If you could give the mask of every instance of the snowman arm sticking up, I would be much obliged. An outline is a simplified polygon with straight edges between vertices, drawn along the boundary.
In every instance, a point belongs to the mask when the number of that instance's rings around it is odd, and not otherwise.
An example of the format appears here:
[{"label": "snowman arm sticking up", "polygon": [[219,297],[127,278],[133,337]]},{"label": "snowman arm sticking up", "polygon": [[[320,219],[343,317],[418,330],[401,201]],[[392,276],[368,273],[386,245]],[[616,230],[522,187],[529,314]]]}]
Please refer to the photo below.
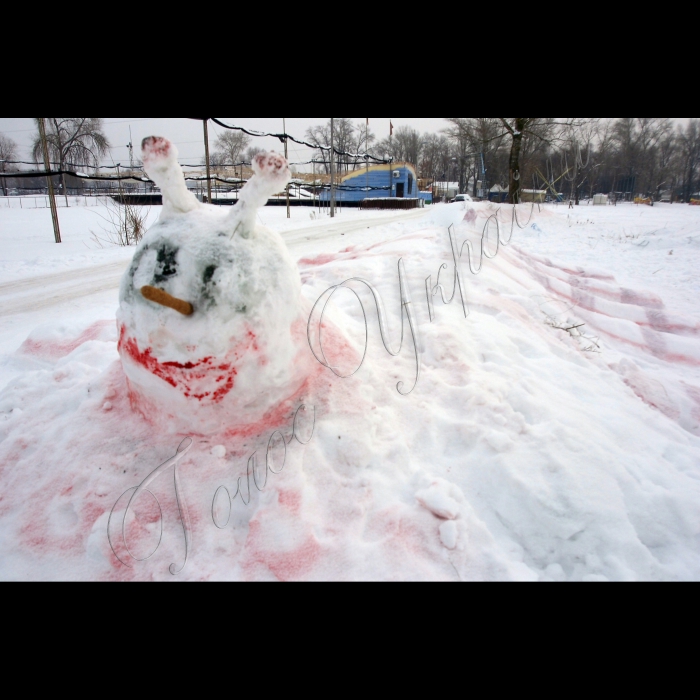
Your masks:
[{"label": "snowman arm sticking up", "polygon": [[241,192],[239,201],[228,218],[232,236],[239,235],[244,238],[251,238],[254,232],[257,210],[266,205],[271,196],[282,192],[291,179],[291,174],[286,158],[273,152],[258,154],[253,160],[254,177],[250,179]]},{"label": "snowman arm sticking up", "polygon": [[191,212],[201,206],[198,200],[187,188],[182,170],[177,161],[178,155],[177,149],[168,139],[151,136],[142,141],[142,155],[145,171],[161,190],[163,198],[164,214],[175,214]]}]

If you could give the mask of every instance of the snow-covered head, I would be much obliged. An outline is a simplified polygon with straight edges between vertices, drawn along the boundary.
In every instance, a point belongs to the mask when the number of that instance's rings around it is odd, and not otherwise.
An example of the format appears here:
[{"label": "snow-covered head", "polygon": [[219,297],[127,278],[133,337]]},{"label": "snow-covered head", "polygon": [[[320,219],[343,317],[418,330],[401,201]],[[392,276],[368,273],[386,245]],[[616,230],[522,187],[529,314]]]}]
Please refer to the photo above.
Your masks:
[{"label": "snow-covered head", "polygon": [[149,419],[161,419],[177,431],[206,434],[256,420],[278,402],[294,393],[304,381],[298,357],[303,348],[299,273],[279,234],[256,224],[257,210],[284,188],[291,176],[286,159],[272,152],[256,156],[253,166],[255,175],[242,190],[236,207],[202,205],[186,186],[175,146],[165,138],[151,137],[143,140],[143,161],[147,173],[163,192],[163,211],[157,224],[145,235],[121,284],[118,320],[120,331],[119,350],[128,381],[133,405]]}]

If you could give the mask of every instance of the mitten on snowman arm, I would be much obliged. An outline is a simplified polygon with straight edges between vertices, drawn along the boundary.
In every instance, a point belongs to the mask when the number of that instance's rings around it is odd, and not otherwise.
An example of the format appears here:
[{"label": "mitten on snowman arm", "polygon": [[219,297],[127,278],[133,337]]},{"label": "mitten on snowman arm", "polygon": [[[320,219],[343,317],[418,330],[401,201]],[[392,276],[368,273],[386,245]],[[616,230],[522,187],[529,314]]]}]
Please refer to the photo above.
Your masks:
[{"label": "mitten on snowman arm", "polygon": [[271,197],[282,192],[291,179],[291,172],[285,158],[275,153],[264,153],[256,155],[253,161],[254,177],[250,179],[241,192],[239,201],[229,216],[230,225],[233,235],[238,235],[244,238],[250,238],[254,233],[257,211],[261,207],[265,206]]},{"label": "mitten on snowman arm", "polygon": [[142,140],[142,155],[145,171],[161,190],[163,197],[164,215],[181,214],[193,211],[201,206],[197,199],[187,188],[182,170],[178,162],[178,152],[175,146],[167,139],[153,136]]}]

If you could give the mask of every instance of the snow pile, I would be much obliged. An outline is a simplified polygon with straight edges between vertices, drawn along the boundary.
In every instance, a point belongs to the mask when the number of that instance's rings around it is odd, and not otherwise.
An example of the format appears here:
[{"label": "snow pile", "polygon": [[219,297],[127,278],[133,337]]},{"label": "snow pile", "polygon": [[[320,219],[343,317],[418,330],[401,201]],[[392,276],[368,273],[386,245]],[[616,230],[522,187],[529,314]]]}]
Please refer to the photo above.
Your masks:
[{"label": "snow pile", "polygon": [[[387,353],[380,337],[372,292],[361,282],[348,282],[329,302],[323,331],[327,362],[344,376],[359,366],[364,352],[365,312],[369,337],[365,362],[353,376],[342,380],[314,360],[298,397],[281,398],[257,422],[195,440],[181,459],[150,484],[147,477],[176,454],[188,432],[170,435],[133,412],[108,305],[101,316],[87,311],[73,322],[39,326],[8,361],[17,369],[0,396],[0,579],[171,580],[184,564],[181,580],[700,580],[700,345],[695,274],[700,256],[694,241],[700,217],[679,207],[641,212],[633,207],[599,208],[594,223],[572,223],[565,213],[545,206],[476,277],[461,263],[469,317],[465,320],[459,297],[448,307],[435,295],[432,321],[426,298],[426,277],[440,278],[449,299],[455,274],[448,225],[459,247],[469,239],[477,251],[484,224],[497,211],[488,204],[445,205],[416,214],[359,213],[338,221],[320,220],[305,229],[289,228],[284,237],[301,271],[303,316],[327,289],[358,277],[372,284],[385,303],[388,345],[398,348],[404,316],[404,346],[397,358]],[[402,397],[396,385],[412,386],[416,375],[415,354],[397,273],[401,258],[416,324],[421,373],[414,392]],[[617,240],[623,228],[633,237],[659,241],[642,247]],[[145,492],[126,510],[136,487],[149,483]],[[504,208],[499,215],[507,235],[511,212]],[[264,210],[261,217],[274,223],[279,212]],[[674,294],[679,278],[688,282]]]},{"label": "snow pile", "polygon": [[[240,202],[231,210],[200,203],[186,188],[175,147],[165,139],[153,138],[144,140],[144,166],[163,192],[164,206],[159,222],[146,234],[121,284],[119,317],[119,349],[128,379],[132,406],[164,429],[205,435],[257,421],[282,399],[296,395],[306,379],[300,281],[298,271],[278,233],[256,224],[257,210],[292,177],[285,160],[273,154],[260,154],[254,161],[255,176],[242,191]],[[155,289],[184,304],[190,316],[144,297],[144,288]]]}]

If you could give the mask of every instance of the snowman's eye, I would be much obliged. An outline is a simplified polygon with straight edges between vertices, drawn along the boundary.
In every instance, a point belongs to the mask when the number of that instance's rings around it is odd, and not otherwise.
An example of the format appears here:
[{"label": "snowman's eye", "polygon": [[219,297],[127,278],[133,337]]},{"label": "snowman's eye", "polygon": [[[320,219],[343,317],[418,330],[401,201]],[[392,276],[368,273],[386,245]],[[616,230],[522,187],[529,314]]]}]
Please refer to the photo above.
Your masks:
[{"label": "snowman's eye", "polygon": [[203,277],[203,282],[205,286],[210,283],[218,267],[214,265],[210,265],[205,269]]},{"label": "snowman's eye", "polygon": [[157,261],[154,278],[156,283],[166,282],[168,278],[177,274],[177,259],[178,248],[165,244],[158,250]]}]

